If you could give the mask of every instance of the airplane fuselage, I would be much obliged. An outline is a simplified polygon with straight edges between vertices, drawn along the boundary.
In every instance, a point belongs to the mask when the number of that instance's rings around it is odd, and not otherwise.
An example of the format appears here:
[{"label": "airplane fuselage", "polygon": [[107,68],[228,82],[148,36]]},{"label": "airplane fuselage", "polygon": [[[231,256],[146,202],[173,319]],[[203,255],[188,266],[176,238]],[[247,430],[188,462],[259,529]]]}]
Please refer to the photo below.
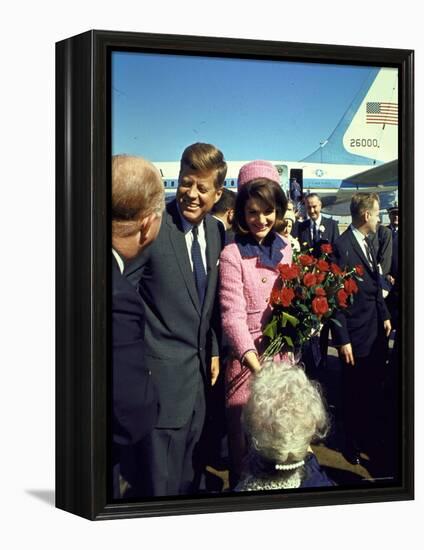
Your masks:
[{"label": "airplane fuselage", "polygon": [[[304,193],[315,192],[322,194],[336,194],[343,180],[355,173],[370,169],[369,165],[332,164],[318,163],[310,163],[290,161],[282,161],[270,160],[276,167],[280,174],[280,184],[287,193],[290,189],[290,178],[295,176],[302,185]],[[179,162],[156,162],[154,163],[161,173],[163,180],[166,193],[175,193],[178,186]],[[237,191],[237,178],[240,167],[250,161],[227,161],[228,168],[224,186],[229,189]]]}]

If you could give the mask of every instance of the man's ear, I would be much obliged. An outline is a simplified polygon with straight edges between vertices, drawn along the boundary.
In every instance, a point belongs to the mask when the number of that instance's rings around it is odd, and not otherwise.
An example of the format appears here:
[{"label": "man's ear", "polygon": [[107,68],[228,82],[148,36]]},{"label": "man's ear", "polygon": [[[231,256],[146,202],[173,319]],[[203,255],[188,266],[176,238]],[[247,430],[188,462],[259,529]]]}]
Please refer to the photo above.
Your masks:
[{"label": "man's ear", "polygon": [[140,235],[139,240],[140,244],[142,244],[146,241],[149,236],[149,232],[153,221],[154,221],[156,215],[157,214],[153,213],[148,216],[143,218],[140,222],[139,231]]},{"label": "man's ear", "polygon": [[221,187],[220,189],[216,190],[216,198],[215,196],[214,204],[216,204],[219,200],[221,197],[223,192],[223,188]]}]

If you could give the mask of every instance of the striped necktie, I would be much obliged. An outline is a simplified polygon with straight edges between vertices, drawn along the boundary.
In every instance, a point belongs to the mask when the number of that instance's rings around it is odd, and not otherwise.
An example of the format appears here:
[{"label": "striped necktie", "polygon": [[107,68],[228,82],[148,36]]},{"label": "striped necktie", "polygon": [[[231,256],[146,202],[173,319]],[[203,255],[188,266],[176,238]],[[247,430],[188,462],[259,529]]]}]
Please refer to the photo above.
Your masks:
[{"label": "striped necktie", "polygon": [[365,237],[364,241],[366,253],[367,258],[372,269],[375,270],[376,268],[376,262],[374,261],[374,257],[372,253],[372,244],[368,237]]},{"label": "striped necktie", "polygon": [[196,286],[197,291],[199,298],[200,304],[203,305],[204,298],[206,293],[207,279],[206,273],[202,258],[200,245],[198,239],[198,226],[193,226],[192,230],[193,238],[191,253],[193,265],[193,270]]}]

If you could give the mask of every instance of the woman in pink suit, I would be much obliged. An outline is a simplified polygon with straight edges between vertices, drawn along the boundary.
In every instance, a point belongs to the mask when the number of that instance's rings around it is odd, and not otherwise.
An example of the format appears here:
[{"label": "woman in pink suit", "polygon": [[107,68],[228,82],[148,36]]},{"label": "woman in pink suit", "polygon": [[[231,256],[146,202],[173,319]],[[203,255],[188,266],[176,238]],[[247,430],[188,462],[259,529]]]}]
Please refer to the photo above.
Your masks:
[{"label": "woman in pink suit", "polygon": [[238,178],[238,192],[233,223],[235,241],[225,247],[220,257],[220,296],[223,330],[224,336],[229,345],[230,351],[225,374],[228,439],[231,462],[230,480],[232,488],[236,484],[242,471],[243,460],[246,452],[246,441],[241,422],[242,409],[249,397],[249,378],[261,369],[260,356],[264,349],[262,338],[262,330],[272,314],[269,303],[270,295],[278,275],[278,264],[291,263],[292,256],[291,247],[287,240],[277,233],[281,228],[287,205],[287,199],[279,183],[279,175],[275,167],[267,161],[254,161],[242,166]]}]

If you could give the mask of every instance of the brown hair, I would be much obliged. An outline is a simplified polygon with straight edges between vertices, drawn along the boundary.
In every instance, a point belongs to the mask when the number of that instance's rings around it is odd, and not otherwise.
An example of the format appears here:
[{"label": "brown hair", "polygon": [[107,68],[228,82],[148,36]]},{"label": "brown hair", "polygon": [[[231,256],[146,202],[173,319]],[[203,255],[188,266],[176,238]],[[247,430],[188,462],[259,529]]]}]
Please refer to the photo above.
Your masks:
[{"label": "brown hair", "polygon": [[227,166],[222,152],[213,145],[205,143],[201,143],[197,142],[187,147],[183,152],[180,163],[180,175],[184,168],[188,168],[195,171],[202,172],[208,172],[212,170],[216,170],[215,188],[219,190],[224,184],[225,178],[227,171]]},{"label": "brown hair", "polygon": [[248,234],[249,230],[246,222],[245,213],[245,205],[249,199],[258,199],[262,201],[268,206],[276,210],[276,221],[273,228],[277,232],[281,231],[283,225],[283,221],[287,206],[287,198],[284,192],[276,182],[264,178],[260,178],[249,182],[243,185],[237,195],[233,223],[233,229],[235,233],[242,235]]},{"label": "brown hair", "polygon": [[351,215],[353,220],[358,220],[364,215],[365,211],[370,210],[374,207],[375,200],[379,205],[379,196],[375,193],[370,193],[358,192],[352,196],[350,205],[350,209]]},{"label": "brown hair", "polygon": [[159,171],[148,161],[140,157],[124,155],[114,155],[112,161],[112,232],[117,235],[123,237],[138,231],[140,220],[154,214],[160,215],[164,208],[164,188]]}]

